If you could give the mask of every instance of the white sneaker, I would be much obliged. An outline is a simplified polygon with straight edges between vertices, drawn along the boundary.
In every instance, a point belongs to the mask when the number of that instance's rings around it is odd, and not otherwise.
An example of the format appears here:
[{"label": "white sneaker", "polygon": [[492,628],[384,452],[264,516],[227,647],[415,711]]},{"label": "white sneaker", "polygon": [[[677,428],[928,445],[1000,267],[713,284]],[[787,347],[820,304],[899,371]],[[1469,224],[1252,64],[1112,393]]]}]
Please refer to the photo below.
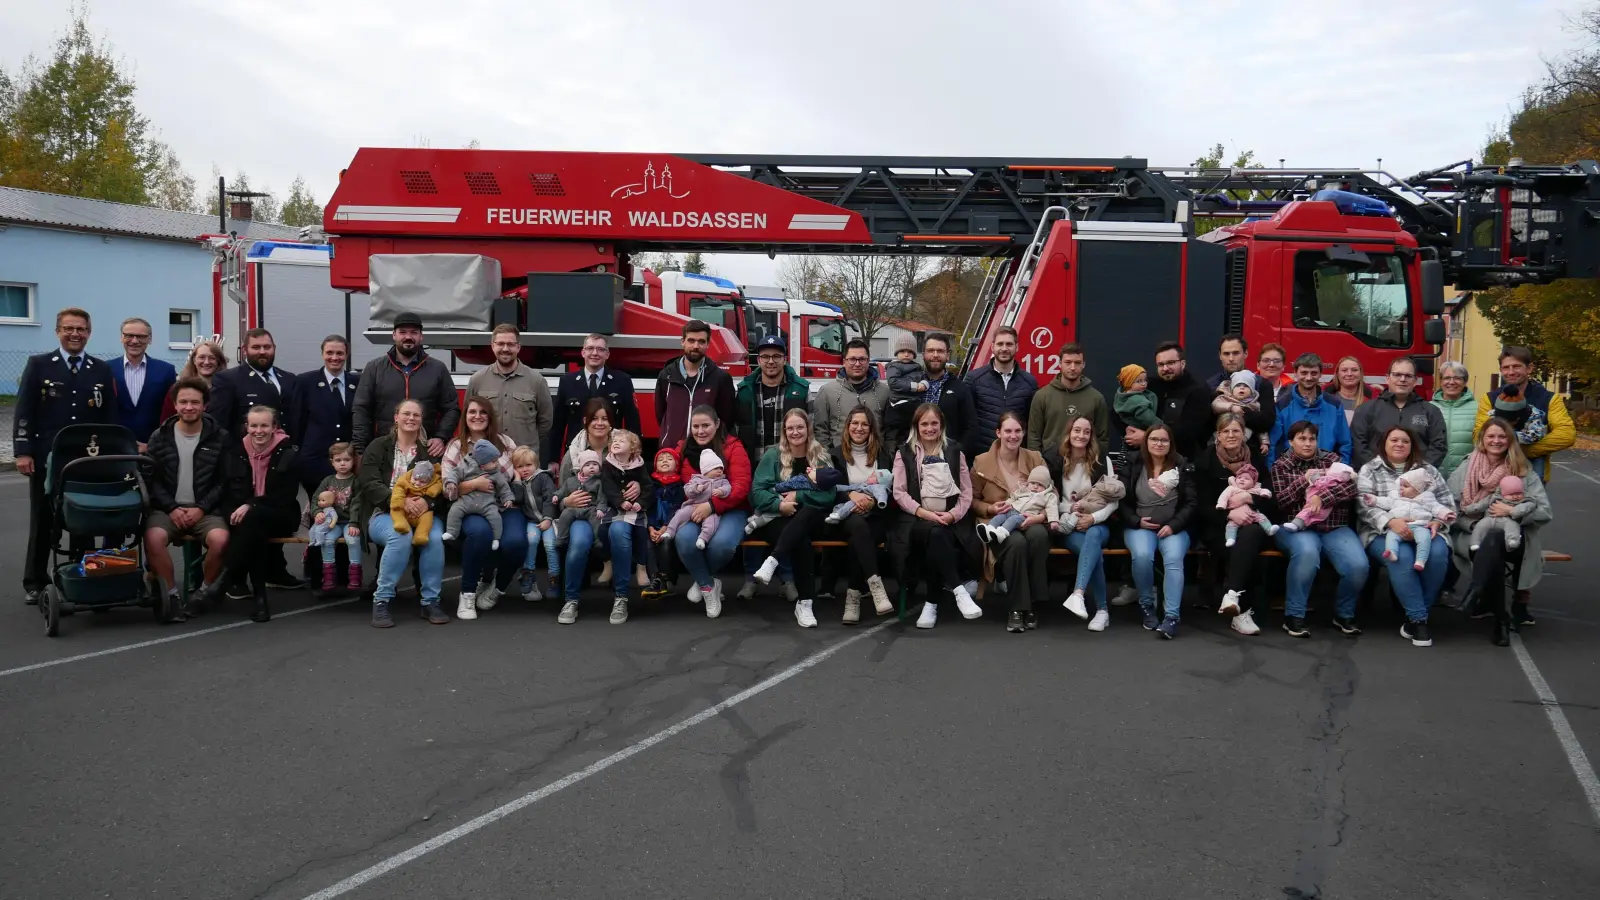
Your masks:
[{"label": "white sneaker", "polygon": [[444,532],[440,538],[444,541],[451,541],[455,539],[454,535],[448,532]]},{"label": "white sneaker", "polygon": [[1221,615],[1232,615],[1237,617],[1240,612],[1240,601],[1243,591],[1229,590],[1225,594],[1218,611]]},{"label": "white sneaker", "polygon": [[861,610],[861,593],[853,588],[846,591],[842,624],[854,625],[859,623]]},{"label": "white sneaker", "polygon": [[475,605],[477,610],[482,611],[487,611],[492,609],[496,604],[500,595],[500,590],[491,583],[491,584],[481,589],[476,595]]},{"label": "white sneaker", "polygon": [[815,628],[818,624],[812,609],[812,601],[807,599],[797,600],[794,609],[797,622],[802,628]]},{"label": "white sneaker", "polygon": [[1138,602],[1138,591],[1136,586],[1132,584],[1125,584],[1116,595],[1111,599],[1111,606],[1124,606],[1133,605]]},{"label": "white sneaker", "polygon": [[979,587],[978,581],[974,580],[970,580],[963,583],[961,587],[965,590],[969,597],[974,596],[978,593]]},{"label": "white sneaker", "polygon": [[937,613],[935,604],[926,601],[920,615],[915,625],[916,628],[923,629],[931,629],[935,627],[937,619]]},{"label": "white sneaker", "polygon": [[616,598],[609,618],[609,623],[613,625],[625,624],[628,619],[628,601],[624,598]]},{"label": "white sneaker", "polygon": [[1096,612],[1087,627],[1090,632],[1103,632],[1107,627],[1109,623],[1109,616],[1107,610],[1101,609]]},{"label": "white sneaker", "polygon": [[689,602],[694,603],[700,603],[703,598],[703,591],[697,583],[692,583],[687,595]]},{"label": "white sneaker", "polygon": [[1064,602],[1063,606],[1068,610],[1081,619],[1089,619],[1089,614],[1086,607],[1084,595],[1081,590],[1074,590]]},{"label": "white sneaker", "polygon": [[1009,537],[1010,531],[1005,528],[999,528],[992,526],[988,526],[989,544],[994,545],[1003,544]]},{"label": "white sneaker", "polygon": [[696,547],[700,550],[705,550],[707,546],[707,540],[705,537],[701,537],[696,540]]},{"label": "white sneaker", "polygon": [[714,579],[711,591],[703,595],[706,617],[711,618],[718,618],[722,609],[722,582],[718,579]]},{"label": "white sneaker", "polygon": [[491,543],[491,550],[498,550],[501,542],[497,539],[493,539]]},{"label": "white sneaker", "polygon": [[563,606],[558,617],[559,624],[573,624],[578,617],[579,605],[577,601],[566,601]]},{"label": "white sneaker", "polygon": [[868,589],[874,603],[875,610],[879,616],[886,615],[894,611],[894,603],[889,599],[880,576],[874,575],[867,579]]},{"label": "white sneaker", "polygon": [[752,579],[747,578],[742,585],[736,596],[742,601],[750,601],[755,598],[758,588],[756,582]]},{"label": "white sneaker", "polygon": [[473,620],[477,618],[477,613],[475,607],[475,595],[470,592],[462,592],[459,596],[459,600],[457,614],[457,619],[469,620]]},{"label": "white sneaker", "polygon": [[754,580],[761,585],[765,585],[769,584],[778,567],[779,563],[774,556],[768,556],[757,570],[753,574]]},{"label": "white sneaker", "polygon": [[982,616],[982,610],[972,598],[965,585],[960,585],[952,590],[958,609],[965,619],[975,619]]},{"label": "white sneaker", "polygon": [[1233,617],[1231,624],[1232,629],[1241,634],[1251,636],[1260,634],[1261,628],[1253,621],[1253,611],[1248,611]]}]

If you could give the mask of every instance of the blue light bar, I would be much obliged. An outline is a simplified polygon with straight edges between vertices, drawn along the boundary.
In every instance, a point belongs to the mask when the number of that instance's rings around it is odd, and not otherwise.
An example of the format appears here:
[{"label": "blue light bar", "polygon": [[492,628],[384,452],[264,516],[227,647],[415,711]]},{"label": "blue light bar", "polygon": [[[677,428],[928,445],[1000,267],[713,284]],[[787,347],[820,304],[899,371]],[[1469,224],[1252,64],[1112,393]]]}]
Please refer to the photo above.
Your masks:
[{"label": "blue light bar", "polygon": [[1351,192],[1335,190],[1320,190],[1310,198],[1314,201],[1324,201],[1333,202],[1341,215],[1380,217],[1392,217],[1392,212],[1388,204],[1379,199]]},{"label": "blue light bar", "polygon": [[693,273],[683,273],[685,277],[707,281],[726,289],[737,290],[737,285],[729,279],[715,276]]}]

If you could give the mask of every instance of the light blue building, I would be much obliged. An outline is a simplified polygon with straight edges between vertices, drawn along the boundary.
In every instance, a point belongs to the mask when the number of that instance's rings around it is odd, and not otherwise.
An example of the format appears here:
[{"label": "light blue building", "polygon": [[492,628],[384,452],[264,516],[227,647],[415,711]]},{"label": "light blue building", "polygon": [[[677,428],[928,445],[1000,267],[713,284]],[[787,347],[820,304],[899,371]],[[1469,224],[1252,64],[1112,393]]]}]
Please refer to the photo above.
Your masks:
[{"label": "light blue building", "polygon": [[[13,395],[27,356],[58,346],[53,332],[55,312],[64,307],[80,307],[91,313],[93,330],[87,351],[107,360],[122,354],[118,325],[134,315],[152,323],[151,355],[182,365],[194,338],[215,333],[213,253],[197,239],[200,235],[218,233],[218,217],[0,187],[0,395]],[[227,230],[240,236],[268,240],[297,240],[298,228],[231,219]]]}]

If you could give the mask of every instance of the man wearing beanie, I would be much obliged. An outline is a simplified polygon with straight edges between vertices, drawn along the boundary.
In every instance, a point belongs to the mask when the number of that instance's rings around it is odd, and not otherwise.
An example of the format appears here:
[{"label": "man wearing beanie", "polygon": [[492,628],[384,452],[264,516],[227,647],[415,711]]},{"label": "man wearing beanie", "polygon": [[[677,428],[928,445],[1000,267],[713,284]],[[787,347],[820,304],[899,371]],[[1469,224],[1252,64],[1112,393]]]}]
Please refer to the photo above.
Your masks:
[{"label": "man wearing beanie", "polygon": [[1018,339],[1016,330],[1008,325],[996,329],[992,345],[991,363],[969,373],[965,379],[971,390],[975,413],[975,423],[969,436],[970,444],[966,452],[973,458],[988,450],[994,439],[1000,416],[1007,411],[1017,413],[1025,428],[1032,399],[1039,387],[1034,375],[1017,364],[1016,357]]},{"label": "man wearing beanie", "polygon": [[[1525,347],[1506,346],[1499,357],[1501,385],[1480,397],[1474,439],[1492,414],[1511,420],[1524,453],[1544,481],[1550,480],[1549,459],[1554,453],[1571,448],[1576,441],[1576,428],[1561,396],[1552,392],[1542,384],[1531,379],[1531,352]],[[1513,418],[1523,420],[1519,426]]]}]

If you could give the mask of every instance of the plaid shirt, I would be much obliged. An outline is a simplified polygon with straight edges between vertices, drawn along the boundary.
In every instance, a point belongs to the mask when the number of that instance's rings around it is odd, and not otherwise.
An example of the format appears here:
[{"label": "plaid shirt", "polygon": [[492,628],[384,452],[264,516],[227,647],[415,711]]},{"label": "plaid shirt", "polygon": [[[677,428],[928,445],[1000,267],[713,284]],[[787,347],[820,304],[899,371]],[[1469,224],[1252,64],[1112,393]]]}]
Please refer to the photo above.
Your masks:
[{"label": "plaid shirt", "polygon": [[[1303,460],[1290,453],[1280,456],[1269,472],[1273,491],[1285,521],[1294,518],[1304,506],[1310,484],[1304,476],[1310,470],[1327,470],[1331,465],[1341,462],[1339,454],[1328,451],[1319,451],[1313,459]],[[1311,530],[1324,533],[1352,525],[1352,506],[1358,492],[1356,479],[1342,483],[1324,499],[1324,506],[1328,511],[1328,518],[1311,526]]]},{"label": "plaid shirt", "polygon": [[[1380,456],[1368,461],[1359,471],[1357,479],[1357,493],[1385,497],[1393,495],[1396,491],[1399,477],[1406,470],[1393,468]],[[1390,511],[1378,507],[1362,504],[1358,524],[1358,531],[1366,542],[1387,530],[1389,520],[1393,517]],[[1456,504],[1451,491],[1441,474],[1431,464],[1423,463],[1419,466],[1432,476],[1434,484],[1432,491],[1440,506],[1452,512],[1456,512]]]}]

